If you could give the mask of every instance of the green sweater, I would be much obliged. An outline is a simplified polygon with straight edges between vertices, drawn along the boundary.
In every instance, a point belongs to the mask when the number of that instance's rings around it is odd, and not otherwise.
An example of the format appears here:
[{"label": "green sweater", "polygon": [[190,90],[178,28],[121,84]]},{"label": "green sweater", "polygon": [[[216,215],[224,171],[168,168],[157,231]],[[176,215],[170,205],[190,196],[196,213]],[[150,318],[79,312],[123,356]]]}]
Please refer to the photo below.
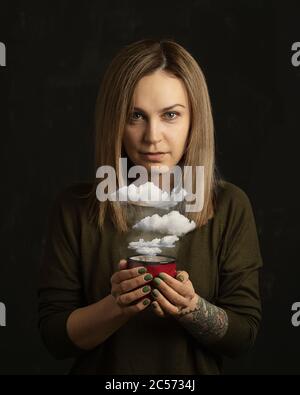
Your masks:
[{"label": "green sweater", "polygon": [[[243,190],[229,182],[219,187],[217,198],[217,211],[207,224],[184,235],[176,244],[176,251],[163,251],[168,255],[177,256],[177,270],[187,271],[196,293],[208,301],[223,308],[228,315],[229,325],[225,336],[213,345],[204,346],[179,323],[171,317],[160,318],[148,307],[133,317],[105,341],[91,351],[82,350],[71,341],[66,330],[66,322],[73,309],[95,303],[110,294],[110,278],[117,269],[119,260],[135,254],[134,250],[127,250],[128,241],[135,239],[130,232],[124,237],[116,231],[110,218],[106,217],[105,228],[101,231],[87,218],[87,198],[81,197],[88,192],[93,184],[87,182],[74,184],[64,189],[55,200],[49,217],[40,273],[39,293],[39,327],[42,338],[49,351],[58,359],[73,357],[75,361],[70,373],[77,374],[216,374],[222,373],[222,356],[236,357],[245,352],[254,344],[261,318],[261,307],[259,291],[259,272],[262,262],[254,217],[250,201]],[[139,208],[131,219],[146,215]],[[162,215],[165,210],[154,210]]]}]

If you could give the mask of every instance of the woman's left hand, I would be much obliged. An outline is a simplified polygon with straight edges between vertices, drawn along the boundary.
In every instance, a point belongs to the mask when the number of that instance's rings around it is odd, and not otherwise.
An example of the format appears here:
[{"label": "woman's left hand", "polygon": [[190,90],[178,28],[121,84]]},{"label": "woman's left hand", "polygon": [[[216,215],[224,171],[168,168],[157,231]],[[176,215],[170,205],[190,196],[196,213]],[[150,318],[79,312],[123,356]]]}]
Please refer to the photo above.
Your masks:
[{"label": "woman's left hand", "polygon": [[195,291],[192,283],[189,279],[189,274],[185,271],[177,271],[176,279],[165,273],[161,273],[152,281],[156,288],[153,289],[152,294],[154,300],[151,305],[154,311],[158,316],[163,317],[170,315],[176,318],[180,318],[182,312],[187,309],[193,308],[198,297]]}]

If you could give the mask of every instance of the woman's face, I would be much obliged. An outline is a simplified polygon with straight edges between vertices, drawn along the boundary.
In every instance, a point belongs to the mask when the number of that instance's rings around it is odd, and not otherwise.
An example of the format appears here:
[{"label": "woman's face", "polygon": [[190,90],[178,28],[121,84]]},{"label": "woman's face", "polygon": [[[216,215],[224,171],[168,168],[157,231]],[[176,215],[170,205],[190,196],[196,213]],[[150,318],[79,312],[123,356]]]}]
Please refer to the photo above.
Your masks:
[{"label": "woman's face", "polygon": [[141,78],[135,89],[133,97],[134,109],[126,125],[123,140],[123,145],[128,156],[135,165],[143,165],[149,172],[152,166],[160,166],[165,165],[171,168],[179,162],[184,152],[187,140],[190,122],[190,115],[188,97],[184,84],[181,80],[160,70],[152,74]]}]

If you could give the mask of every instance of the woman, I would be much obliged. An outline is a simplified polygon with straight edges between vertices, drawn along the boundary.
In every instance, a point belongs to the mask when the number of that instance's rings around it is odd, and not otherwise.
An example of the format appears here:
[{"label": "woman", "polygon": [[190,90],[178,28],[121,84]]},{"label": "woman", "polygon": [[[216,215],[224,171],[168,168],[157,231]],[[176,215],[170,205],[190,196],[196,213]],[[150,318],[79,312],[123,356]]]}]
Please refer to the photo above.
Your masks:
[{"label": "woman", "polygon": [[116,169],[119,187],[123,176],[118,169],[119,157],[127,158],[129,165],[142,165],[150,172],[153,166],[204,166],[204,203],[201,211],[185,213],[187,217],[195,222],[196,228],[179,239],[176,255],[177,271],[176,279],[164,273],[154,280],[142,267],[129,268],[126,259],[128,255],[128,235],[132,233],[130,218],[137,219],[137,210],[131,218],[133,204],[123,205],[117,201],[100,201],[95,197],[99,180],[71,185],[58,196],[52,209],[43,257],[39,294],[39,327],[45,346],[58,358],[76,357],[71,374],[218,374],[222,372],[222,356],[236,357],[245,352],[254,344],[261,317],[261,308],[259,290],[259,270],[262,264],[254,217],[249,199],[242,189],[221,179],[215,164],[213,121],[210,102],[205,79],[197,62],[183,47],[171,40],[141,40],[126,47],[115,57],[105,73],[99,93],[96,108],[95,171],[101,166],[108,165]]}]

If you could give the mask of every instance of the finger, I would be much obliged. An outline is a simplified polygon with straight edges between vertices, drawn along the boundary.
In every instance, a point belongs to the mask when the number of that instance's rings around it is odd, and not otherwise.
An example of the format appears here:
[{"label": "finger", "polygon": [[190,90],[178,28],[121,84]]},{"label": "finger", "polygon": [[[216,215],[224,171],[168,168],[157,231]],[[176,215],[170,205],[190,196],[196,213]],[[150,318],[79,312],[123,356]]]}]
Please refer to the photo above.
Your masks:
[{"label": "finger", "polygon": [[128,316],[134,315],[141,311],[145,309],[149,306],[151,302],[149,298],[144,298],[144,299],[131,306],[125,307],[126,314],[130,315]]},{"label": "finger", "polygon": [[140,288],[130,292],[119,294],[118,295],[116,299],[118,304],[124,306],[132,304],[130,303],[135,303],[137,300],[145,297],[145,295],[150,294],[151,290],[151,286],[147,284]]},{"label": "finger", "polygon": [[137,277],[122,281],[123,282],[119,283],[112,282],[111,293],[115,298],[119,296],[117,295],[125,294],[129,292],[134,290],[141,289],[148,284],[153,280],[153,276],[149,273],[145,273],[147,274],[140,275]]},{"label": "finger", "polygon": [[[167,295],[163,292],[166,296],[174,296],[178,295],[182,298],[188,298],[192,296],[193,294],[193,288],[191,282],[187,283],[187,282],[183,283],[180,281],[174,278],[166,273],[162,272],[163,273],[159,273],[158,277],[154,280],[160,288],[163,291],[168,291],[168,295]],[[172,300],[172,302],[174,302],[179,301],[183,299],[177,298],[176,300]],[[161,280],[163,281],[158,281]]]},{"label": "finger", "polygon": [[137,267],[129,269],[123,269],[115,272],[111,277],[111,283],[115,283],[118,284],[125,280],[137,277],[138,276],[147,272],[147,269],[143,266],[139,266],[141,267]]},{"label": "finger", "polygon": [[149,273],[146,273],[130,279],[122,281],[122,282],[118,284],[114,284],[113,288],[120,294],[135,290],[140,287],[145,285],[153,280],[153,276]]},{"label": "finger", "polygon": [[160,292],[173,304],[177,306],[186,306],[187,301],[185,297],[181,295],[162,280],[157,277],[153,280],[153,284],[155,284],[155,287],[159,288]]},{"label": "finger", "polygon": [[162,318],[165,318],[166,316],[164,312],[157,301],[153,301],[151,304],[152,310],[156,315]]},{"label": "finger", "polygon": [[179,308],[171,303],[165,297],[160,291],[155,288],[155,289],[152,290],[151,294],[152,296],[159,305],[160,307],[163,311],[165,313],[176,316],[179,312]]},{"label": "finger", "polygon": [[189,278],[189,274],[185,271],[177,271],[176,278],[179,281],[183,283],[185,283]]},{"label": "finger", "polygon": [[120,259],[119,266],[119,270],[123,270],[127,268],[127,261],[126,259],[122,259],[121,261]]}]

